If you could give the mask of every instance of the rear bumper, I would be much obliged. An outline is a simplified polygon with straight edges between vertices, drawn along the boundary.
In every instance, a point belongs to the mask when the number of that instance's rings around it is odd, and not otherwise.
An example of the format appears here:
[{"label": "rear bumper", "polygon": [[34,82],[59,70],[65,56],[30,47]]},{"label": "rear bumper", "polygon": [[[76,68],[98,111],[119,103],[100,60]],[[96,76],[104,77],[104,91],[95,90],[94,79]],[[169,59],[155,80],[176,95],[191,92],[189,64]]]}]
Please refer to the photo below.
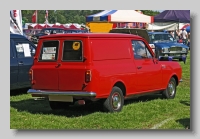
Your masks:
[{"label": "rear bumper", "polygon": [[96,95],[96,93],[94,92],[89,92],[73,91],[53,91],[47,90],[49,91],[44,90],[40,90],[30,89],[26,92],[29,94],[31,94],[37,96],[38,94],[38,96],[42,95],[40,96],[56,95],[60,95],[71,96],[86,97],[95,97]]}]

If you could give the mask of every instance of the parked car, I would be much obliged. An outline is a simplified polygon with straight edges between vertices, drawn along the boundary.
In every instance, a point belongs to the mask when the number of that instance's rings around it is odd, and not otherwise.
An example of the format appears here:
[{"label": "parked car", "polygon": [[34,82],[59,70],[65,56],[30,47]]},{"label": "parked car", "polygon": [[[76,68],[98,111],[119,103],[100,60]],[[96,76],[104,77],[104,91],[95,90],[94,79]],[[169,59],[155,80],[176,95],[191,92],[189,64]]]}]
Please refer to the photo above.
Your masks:
[{"label": "parked car", "polygon": [[35,53],[36,47],[36,46],[25,37],[22,35],[14,34],[10,34],[10,90],[12,90],[24,88],[31,87],[31,84],[29,78],[29,71],[33,63],[33,57]]},{"label": "parked car", "polygon": [[157,93],[162,94],[164,98],[173,99],[176,94],[176,88],[182,80],[182,68],[178,62],[170,61],[158,61],[158,59],[154,57],[154,54],[147,41],[139,36],[128,34],[106,33],[71,33],[67,34],[51,35],[41,37],[38,44],[33,65],[30,70],[30,77],[32,88],[28,90],[28,93],[32,95],[32,97],[45,97],[49,99],[49,104],[52,109],[64,109],[76,102],[79,104],[84,104],[89,101],[93,102],[98,101],[102,104],[105,111],[112,112],[118,112],[122,110],[124,104],[124,100],[130,98],[153,93]]},{"label": "parked car", "polygon": [[65,33],[88,33],[88,31],[87,30],[73,29],[65,29]]},{"label": "parked car", "polygon": [[145,38],[154,51],[156,56],[159,60],[170,60],[177,59],[177,60],[185,62],[189,49],[189,47],[183,44],[177,42],[171,35],[171,34],[163,32],[149,32],[145,29],[126,28],[118,28],[110,30],[110,33],[120,33],[133,34],[138,35],[144,38]]},{"label": "parked car", "polygon": [[189,51],[189,47],[187,45],[180,43],[176,42],[178,41],[174,39],[170,33],[162,32],[148,32],[150,40],[149,43],[151,43],[155,45],[155,50],[157,58],[162,59],[178,59],[179,61],[183,61],[185,62],[187,55]]},{"label": "parked car", "polygon": [[31,36],[31,41],[35,44],[37,44],[39,39],[39,37],[44,36],[50,34],[63,34],[65,30],[61,28],[57,28],[52,27],[48,28],[44,28],[40,31],[41,32]]}]

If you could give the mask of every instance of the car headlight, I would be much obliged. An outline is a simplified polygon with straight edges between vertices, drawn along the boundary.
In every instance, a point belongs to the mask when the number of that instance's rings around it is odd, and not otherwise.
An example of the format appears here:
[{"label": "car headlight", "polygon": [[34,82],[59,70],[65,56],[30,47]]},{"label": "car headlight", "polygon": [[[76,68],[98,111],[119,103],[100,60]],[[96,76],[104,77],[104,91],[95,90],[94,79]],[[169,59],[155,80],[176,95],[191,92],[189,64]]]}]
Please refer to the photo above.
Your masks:
[{"label": "car headlight", "polygon": [[168,48],[164,48],[166,47],[162,48],[162,52],[169,52]]},{"label": "car headlight", "polygon": [[187,48],[182,48],[183,53],[184,52],[187,52]]}]

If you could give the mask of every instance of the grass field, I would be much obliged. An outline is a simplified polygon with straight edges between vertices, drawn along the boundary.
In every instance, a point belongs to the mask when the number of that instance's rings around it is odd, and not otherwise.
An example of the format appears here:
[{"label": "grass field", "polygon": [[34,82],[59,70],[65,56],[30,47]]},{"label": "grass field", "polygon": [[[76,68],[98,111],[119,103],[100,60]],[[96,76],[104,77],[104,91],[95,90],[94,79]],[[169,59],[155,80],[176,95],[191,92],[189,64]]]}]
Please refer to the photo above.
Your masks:
[{"label": "grass field", "polygon": [[99,105],[95,103],[90,105],[82,106],[71,106],[68,110],[64,110],[52,111],[48,105],[48,101],[43,99],[39,100],[34,100],[30,95],[25,92],[28,90],[22,90],[16,95],[12,95],[17,92],[11,92],[10,101],[10,129],[127,129],[125,130],[132,129],[130,130],[139,129],[190,129],[190,55],[188,55],[186,63],[180,62],[183,70],[183,82],[177,88],[177,93],[175,99],[171,100],[167,100],[163,99],[158,95],[153,95],[146,97],[142,97],[135,99],[126,101],[124,106],[122,112],[118,113],[105,113],[101,111]]}]

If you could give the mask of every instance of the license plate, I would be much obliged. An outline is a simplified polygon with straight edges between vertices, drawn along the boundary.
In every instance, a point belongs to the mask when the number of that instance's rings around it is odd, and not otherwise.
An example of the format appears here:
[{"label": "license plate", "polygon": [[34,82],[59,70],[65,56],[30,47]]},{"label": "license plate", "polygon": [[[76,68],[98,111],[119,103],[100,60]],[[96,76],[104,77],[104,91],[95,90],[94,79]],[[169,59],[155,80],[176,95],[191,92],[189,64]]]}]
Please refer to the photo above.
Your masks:
[{"label": "license plate", "polygon": [[69,102],[73,102],[73,97],[72,96],[58,95],[49,95],[49,100],[52,101],[58,101]]}]

